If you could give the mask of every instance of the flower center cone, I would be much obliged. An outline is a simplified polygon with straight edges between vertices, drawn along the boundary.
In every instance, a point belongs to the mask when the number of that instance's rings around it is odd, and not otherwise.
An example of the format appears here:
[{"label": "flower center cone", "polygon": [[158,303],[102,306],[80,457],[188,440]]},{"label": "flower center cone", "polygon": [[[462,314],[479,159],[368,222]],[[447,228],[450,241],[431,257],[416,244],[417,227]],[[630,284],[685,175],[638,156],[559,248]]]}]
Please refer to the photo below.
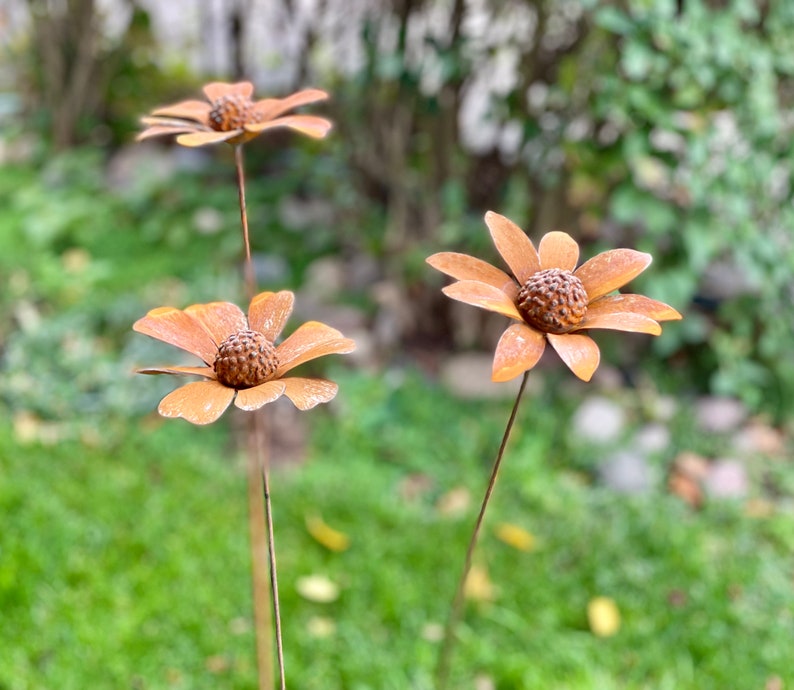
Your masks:
[{"label": "flower center cone", "polygon": [[519,311],[528,324],[545,333],[563,334],[575,329],[583,320],[587,310],[588,298],[587,293],[580,279],[573,275],[571,271],[555,268],[551,268],[535,272],[519,290],[517,304]]},{"label": "flower center cone", "polygon": [[262,120],[254,110],[254,104],[251,99],[237,94],[228,94],[214,101],[209,116],[209,123],[212,129],[225,132],[243,128],[244,125],[258,122]]},{"label": "flower center cone", "polygon": [[243,330],[228,337],[219,347],[214,366],[218,381],[225,386],[240,389],[249,388],[266,382],[274,376],[278,367],[276,348],[263,334],[250,330]]}]

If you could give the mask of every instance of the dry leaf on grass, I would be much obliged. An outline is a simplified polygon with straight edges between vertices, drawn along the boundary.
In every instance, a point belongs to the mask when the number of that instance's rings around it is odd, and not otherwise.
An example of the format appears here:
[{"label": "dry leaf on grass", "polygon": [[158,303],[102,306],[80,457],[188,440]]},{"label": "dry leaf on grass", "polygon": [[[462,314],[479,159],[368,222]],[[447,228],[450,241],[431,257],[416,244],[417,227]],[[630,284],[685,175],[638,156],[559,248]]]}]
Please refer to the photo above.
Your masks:
[{"label": "dry leaf on grass", "polygon": [[321,616],[314,616],[308,620],[306,628],[309,635],[314,638],[327,638],[332,636],[336,631],[336,624],[334,620],[330,618]]},{"label": "dry leaf on grass", "polygon": [[326,576],[319,574],[315,574],[296,579],[296,588],[298,592],[304,599],[317,603],[330,603],[334,601],[339,597],[340,591],[339,586]]},{"label": "dry leaf on grass", "polygon": [[608,597],[599,596],[592,599],[588,602],[587,609],[587,615],[589,626],[593,634],[599,637],[609,637],[614,635],[619,631],[621,623],[621,619],[619,610],[614,600]]},{"label": "dry leaf on grass", "polygon": [[537,545],[535,536],[531,533],[523,528],[511,523],[500,523],[496,528],[496,537],[504,543],[518,550],[526,552],[534,551]]},{"label": "dry leaf on grass", "polygon": [[488,602],[493,601],[496,597],[495,587],[489,576],[485,566],[473,565],[470,570],[466,579],[464,591],[467,598],[477,601]]},{"label": "dry leaf on grass", "polygon": [[466,487],[456,487],[447,492],[440,497],[437,502],[436,507],[438,511],[442,516],[455,518],[461,516],[467,512],[471,502],[471,495],[469,491]]},{"label": "dry leaf on grass", "polygon": [[331,551],[340,552],[347,550],[350,545],[350,539],[348,535],[333,528],[326,524],[320,516],[316,515],[311,515],[306,517],[305,522],[307,530],[312,537],[320,544]]}]

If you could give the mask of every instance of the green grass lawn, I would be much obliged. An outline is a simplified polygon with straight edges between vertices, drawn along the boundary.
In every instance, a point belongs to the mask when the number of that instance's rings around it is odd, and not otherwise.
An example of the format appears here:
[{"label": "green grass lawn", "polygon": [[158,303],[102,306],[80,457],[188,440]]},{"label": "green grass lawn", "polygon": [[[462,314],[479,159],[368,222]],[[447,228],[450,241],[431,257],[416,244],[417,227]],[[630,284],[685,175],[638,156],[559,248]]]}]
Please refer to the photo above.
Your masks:
[{"label": "green grass lawn", "polygon": [[[661,492],[629,499],[594,485],[566,467],[566,456],[554,446],[555,408],[527,401],[509,449],[476,559],[493,584],[492,600],[470,600],[453,665],[454,688],[474,688],[478,675],[492,679],[496,688],[738,688],[761,688],[773,676],[792,684],[794,519],[785,500],[766,518],[745,517],[741,503],[713,502],[697,513]],[[0,427],[0,510],[3,516],[0,551],[0,688],[255,688],[244,471],[225,426],[194,428],[180,421],[154,422],[150,419],[97,419],[102,434],[89,439],[19,445],[7,417]],[[339,372],[342,392],[330,408],[310,413],[313,432],[305,462],[275,468],[273,490],[289,687],[311,690],[429,688],[438,645],[431,632],[443,622],[460,569],[468,535],[508,407],[460,402],[418,376],[375,376]],[[613,597],[622,613],[622,627],[615,636],[603,639],[589,632],[586,604],[594,596]],[[351,538],[349,550],[330,552],[307,533],[306,517],[316,514]],[[523,553],[495,538],[494,527],[502,521],[522,527],[536,536],[537,549]],[[298,582],[309,575],[324,576],[339,587],[339,598],[327,604],[300,595]],[[439,499],[455,488],[469,490],[473,501],[460,512],[438,510]]]},{"label": "green grass lawn", "polygon": [[[148,690],[256,687],[244,462],[229,418],[207,429],[156,417],[152,410],[174,381],[130,375],[136,365],[167,362],[168,348],[130,332],[130,324],[155,305],[235,298],[239,251],[233,194],[188,177],[161,189],[153,184],[108,194],[98,162],[79,153],[36,170],[29,166],[0,168],[0,195],[11,199],[0,219],[0,274],[7,277],[0,304],[0,690]],[[693,511],[659,482],[645,495],[616,494],[594,480],[597,454],[573,438],[568,425],[578,395],[551,380],[523,402],[475,560],[488,588],[469,600],[452,669],[455,690],[614,690],[750,690],[794,688],[794,469],[789,461],[760,459],[752,467],[751,498],[763,498],[770,510],[751,518],[745,501],[711,501]],[[333,403],[305,414],[309,432],[303,462],[274,466],[273,489],[288,685],[293,690],[431,690],[438,640],[461,568],[469,534],[510,405],[456,400],[436,382],[409,369],[356,373],[338,365],[339,396]],[[726,439],[708,438],[693,428],[689,406],[682,398],[669,452],[654,460],[662,477],[678,449],[713,454],[729,450]],[[587,603],[599,595],[616,601],[622,626],[612,638],[593,635],[587,620]],[[347,550],[331,552],[309,533],[306,519],[318,516],[351,539]],[[201,205],[222,207],[227,229],[212,237],[195,234],[191,215]],[[499,523],[513,524],[534,536],[536,548],[522,552],[496,537]],[[314,575],[338,587],[338,598],[324,603],[308,598],[301,584]],[[290,256],[290,265],[307,265],[310,255]],[[470,498],[453,511],[454,496]]]}]

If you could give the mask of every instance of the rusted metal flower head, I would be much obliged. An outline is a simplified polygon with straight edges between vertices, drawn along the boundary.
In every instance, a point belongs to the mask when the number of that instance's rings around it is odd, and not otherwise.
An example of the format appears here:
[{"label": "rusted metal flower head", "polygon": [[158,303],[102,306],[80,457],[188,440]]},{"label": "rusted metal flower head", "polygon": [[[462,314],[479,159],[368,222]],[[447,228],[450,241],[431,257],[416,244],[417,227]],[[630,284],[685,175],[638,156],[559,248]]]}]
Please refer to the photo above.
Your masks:
[{"label": "rusted metal flower head", "polygon": [[513,276],[475,257],[451,252],[438,253],[426,259],[429,265],[459,281],[444,288],[443,292],[450,298],[507,316],[517,321],[502,334],[495,352],[492,377],[494,381],[507,381],[534,367],[540,359],[548,341],[575,376],[589,382],[600,361],[600,351],[595,342],[583,331],[599,328],[658,335],[662,332],[659,322],[680,319],[681,315],[670,306],[641,295],[613,293],[649,267],[652,255],[629,249],[619,249],[603,252],[576,268],[579,256],[579,245],[565,232],[551,232],[543,236],[537,250],[524,232],[514,222],[490,210],[484,217],[496,248],[512,272]]},{"label": "rusted metal flower head", "polygon": [[298,114],[285,115],[290,109],[327,99],[329,94],[319,89],[305,89],[284,98],[271,98],[252,101],[253,85],[249,82],[241,82],[232,84],[213,82],[202,87],[208,101],[188,100],[159,108],[140,120],[148,127],[138,135],[137,141],[159,136],[177,134],[177,144],[189,147],[195,147],[224,141],[233,144],[243,144],[269,129],[285,127],[315,138],[324,138],[333,125],[329,120],[318,116]]},{"label": "rusted metal flower head", "polygon": [[190,352],[203,360],[204,366],[176,366],[140,369],[138,373],[200,376],[206,380],[185,385],[163,398],[157,409],[164,417],[181,417],[195,424],[208,424],[219,418],[231,403],[243,410],[254,410],[285,395],[302,411],[335,398],[338,387],[334,382],[318,378],[287,377],[283,376],[302,363],[328,354],[353,352],[355,343],[327,325],[313,321],[305,323],[277,346],[274,342],[280,335],[293,308],[294,294],[288,291],[260,293],[251,300],[247,318],[236,305],[226,302],[191,305],[184,310],[168,307],[155,308],[133,325],[134,330]]}]

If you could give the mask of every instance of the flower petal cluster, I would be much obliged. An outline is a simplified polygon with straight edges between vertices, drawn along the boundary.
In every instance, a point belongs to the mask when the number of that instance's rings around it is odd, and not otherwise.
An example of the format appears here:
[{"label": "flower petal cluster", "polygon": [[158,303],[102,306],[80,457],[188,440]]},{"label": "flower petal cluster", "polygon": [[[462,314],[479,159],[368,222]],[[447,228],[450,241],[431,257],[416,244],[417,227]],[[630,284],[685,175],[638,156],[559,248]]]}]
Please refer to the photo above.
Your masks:
[{"label": "flower petal cluster", "polygon": [[615,249],[601,253],[576,268],[579,257],[579,245],[567,233],[555,231],[543,236],[537,249],[521,228],[504,216],[490,211],[484,217],[497,250],[511,271],[513,276],[475,257],[451,252],[437,253],[426,260],[431,266],[458,281],[442,289],[450,298],[507,316],[517,322],[506,329],[496,346],[492,376],[493,381],[507,381],[535,367],[549,343],[573,373],[585,382],[590,380],[600,361],[600,349],[585,331],[598,328],[657,335],[661,333],[660,321],[681,319],[681,315],[672,307],[642,295],[614,293],[650,266],[652,258],[649,254],[629,249]]},{"label": "flower petal cluster", "polygon": [[[284,377],[294,368],[303,363],[328,354],[352,352],[356,347],[354,341],[343,336],[338,330],[316,321],[306,322],[278,345],[273,345],[281,333],[293,309],[294,295],[288,291],[259,293],[250,301],[247,317],[235,304],[224,302],[192,305],[183,310],[167,307],[156,308],[133,324],[133,330],[170,344],[197,356],[204,362],[203,366],[173,366],[139,369],[138,373],[201,376],[205,380],[184,385],[163,398],[158,407],[158,412],[165,417],[181,417],[192,423],[202,425],[216,421],[234,400],[235,407],[245,410],[255,410],[285,395],[299,409],[306,410],[335,398],[338,388],[334,382],[319,378]],[[216,364],[223,359],[225,343],[236,342],[240,334],[254,336],[253,341],[266,343],[265,353],[272,365],[254,385],[224,383]],[[243,368],[248,367],[248,357],[254,358],[255,353],[243,352],[240,361]]]},{"label": "flower petal cluster", "polygon": [[324,138],[333,125],[329,120],[318,116],[286,113],[294,108],[328,99],[328,93],[318,89],[306,89],[283,98],[270,98],[252,101],[254,86],[248,81],[235,83],[212,82],[202,87],[207,101],[187,100],[159,108],[141,120],[147,128],[137,136],[137,141],[159,136],[176,134],[178,144],[188,147],[195,147],[222,142],[241,145],[268,130],[285,127],[314,138]]}]

